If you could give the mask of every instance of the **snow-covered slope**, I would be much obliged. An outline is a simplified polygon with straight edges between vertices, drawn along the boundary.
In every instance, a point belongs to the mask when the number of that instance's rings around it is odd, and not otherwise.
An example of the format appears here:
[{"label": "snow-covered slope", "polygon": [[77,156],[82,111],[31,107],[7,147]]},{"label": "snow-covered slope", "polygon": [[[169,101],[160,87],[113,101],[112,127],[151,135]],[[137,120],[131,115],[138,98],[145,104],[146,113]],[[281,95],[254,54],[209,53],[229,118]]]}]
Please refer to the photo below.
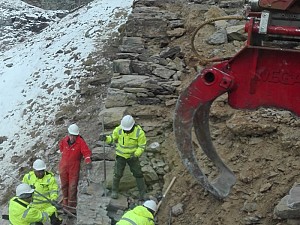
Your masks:
[{"label": "snow-covered slope", "polygon": [[[95,39],[99,43],[100,39],[109,39],[112,33],[117,31],[118,26],[126,22],[127,16],[131,10],[132,0],[96,0],[90,4],[58,20],[57,12],[47,11],[27,5],[19,0],[0,0],[1,7],[0,12],[2,24],[0,24],[2,36],[1,35],[0,68],[0,157],[1,161],[0,168],[1,183],[0,196],[4,195],[7,184],[12,183],[18,169],[21,165],[14,165],[12,157],[25,157],[26,151],[30,151],[33,145],[41,140],[50,148],[55,144],[51,137],[51,132],[54,128],[54,116],[61,105],[66,103],[66,99],[75,94],[79,79],[84,73],[82,63],[91,52],[95,51]],[[9,25],[9,19],[18,14],[35,16],[48,15],[51,20],[48,27],[37,34],[24,27],[16,29]],[[5,42],[12,44],[4,51]],[[24,36],[22,42],[18,41],[19,36]],[[42,152],[48,149],[41,149]],[[98,47],[97,51],[102,50]]]}]

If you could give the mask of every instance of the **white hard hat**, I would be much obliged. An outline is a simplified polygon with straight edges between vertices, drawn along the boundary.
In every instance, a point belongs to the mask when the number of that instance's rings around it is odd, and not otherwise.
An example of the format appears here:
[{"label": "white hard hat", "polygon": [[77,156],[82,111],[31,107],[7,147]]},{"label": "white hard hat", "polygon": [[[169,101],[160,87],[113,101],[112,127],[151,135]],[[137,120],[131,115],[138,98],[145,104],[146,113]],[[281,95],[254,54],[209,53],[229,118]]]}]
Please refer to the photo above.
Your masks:
[{"label": "white hard hat", "polygon": [[33,164],[33,169],[37,171],[44,170],[46,169],[46,165],[44,161],[40,159],[37,159]]},{"label": "white hard hat", "polygon": [[127,131],[131,130],[135,123],[135,122],[132,116],[131,115],[127,115],[123,117],[121,121],[121,126],[123,130]]},{"label": "white hard hat", "polygon": [[79,129],[77,125],[75,124],[71,124],[68,128],[68,133],[72,135],[79,135]]},{"label": "white hard hat", "polygon": [[35,190],[31,188],[28,184],[22,183],[23,184],[18,185],[16,189],[16,196],[22,198],[26,198],[30,196],[30,193],[31,195],[34,191]]},{"label": "white hard hat", "polygon": [[148,200],[144,202],[143,206],[144,206],[149,209],[150,209],[155,212],[157,211],[157,205],[155,201],[153,200]]}]

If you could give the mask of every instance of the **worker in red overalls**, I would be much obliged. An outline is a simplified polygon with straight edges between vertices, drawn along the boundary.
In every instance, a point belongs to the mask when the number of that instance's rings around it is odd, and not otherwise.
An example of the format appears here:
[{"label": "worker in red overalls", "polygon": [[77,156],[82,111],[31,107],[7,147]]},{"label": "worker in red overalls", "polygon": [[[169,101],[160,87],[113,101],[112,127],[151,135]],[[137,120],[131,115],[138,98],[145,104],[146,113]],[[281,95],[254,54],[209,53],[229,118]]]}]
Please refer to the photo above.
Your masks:
[{"label": "worker in red overalls", "polygon": [[67,209],[73,213],[76,213],[77,199],[77,188],[79,179],[80,165],[83,156],[86,165],[86,169],[90,170],[92,168],[91,155],[91,151],[84,140],[79,134],[79,127],[75,124],[73,124],[68,127],[68,135],[59,142],[59,148],[62,155],[59,165],[59,170],[61,182],[61,186],[63,197],[63,204]]}]

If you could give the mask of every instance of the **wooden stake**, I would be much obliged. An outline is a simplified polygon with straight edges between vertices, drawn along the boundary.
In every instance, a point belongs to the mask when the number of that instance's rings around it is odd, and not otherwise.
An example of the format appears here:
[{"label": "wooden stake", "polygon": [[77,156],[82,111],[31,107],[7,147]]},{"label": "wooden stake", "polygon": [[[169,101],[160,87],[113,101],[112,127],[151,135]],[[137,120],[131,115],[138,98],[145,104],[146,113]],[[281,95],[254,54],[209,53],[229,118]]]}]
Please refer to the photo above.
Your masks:
[{"label": "wooden stake", "polygon": [[155,216],[157,214],[160,207],[162,203],[162,202],[166,196],[170,189],[173,185],[176,179],[176,177],[173,177],[173,178],[169,185],[164,193],[162,198],[158,204],[157,207],[157,211],[156,209]]}]

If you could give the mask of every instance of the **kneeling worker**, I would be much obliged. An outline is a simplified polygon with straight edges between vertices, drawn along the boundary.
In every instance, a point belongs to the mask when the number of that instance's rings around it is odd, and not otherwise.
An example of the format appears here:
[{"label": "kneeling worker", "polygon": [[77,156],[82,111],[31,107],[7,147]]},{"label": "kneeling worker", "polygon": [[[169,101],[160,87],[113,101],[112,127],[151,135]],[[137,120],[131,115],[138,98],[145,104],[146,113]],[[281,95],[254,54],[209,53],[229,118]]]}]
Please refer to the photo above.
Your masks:
[{"label": "kneeling worker", "polygon": [[[35,188],[36,192],[33,194],[33,198],[32,207],[36,208],[42,211],[49,207],[53,205],[58,205],[57,202],[59,191],[58,185],[55,177],[52,172],[46,170],[46,165],[44,161],[40,159],[36,159],[33,164],[33,170],[28,173],[24,175],[22,182],[27,184]],[[51,225],[59,225],[63,222],[58,218],[57,211],[56,209],[53,213],[49,215],[51,219]]]},{"label": "kneeling worker", "polygon": [[41,210],[35,208],[30,204],[32,200],[32,196],[34,192],[34,188],[33,190],[28,184],[21,183],[23,184],[18,185],[16,189],[16,196],[11,199],[9,203],[9,220],[11,224],[16,225],[29,225],[34,223],[37,224],[42,224],[46,222],[50,222],[50,220],[49,215],[53,214],[56,209],[53,205],[49,207],[43,211],[39,211]]},{"label": "kneeling worker", "polygon": [[131,210],[130,210],[124,214],[120,220],[116,225],[135,225],[133,224],[140,225],[154,225],[154,215],[157,210],[157,205],[155,201],[151,200],[146,200],[142,206],[137,206]]}]

